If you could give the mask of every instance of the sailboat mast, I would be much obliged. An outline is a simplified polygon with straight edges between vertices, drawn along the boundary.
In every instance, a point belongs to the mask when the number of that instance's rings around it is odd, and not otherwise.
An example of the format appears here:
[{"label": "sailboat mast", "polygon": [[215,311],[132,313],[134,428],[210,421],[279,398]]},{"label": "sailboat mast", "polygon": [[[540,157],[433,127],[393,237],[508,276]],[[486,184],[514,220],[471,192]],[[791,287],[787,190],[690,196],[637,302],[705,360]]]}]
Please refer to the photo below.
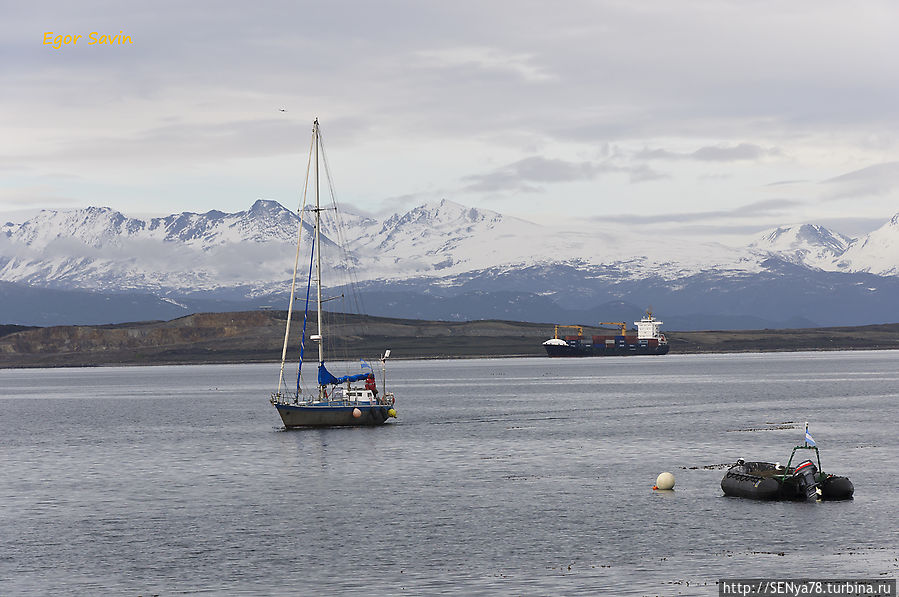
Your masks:
[{"label": "sailboat mast", "polygon": [[[280,396],[282,388],[284,385],[284,372],[287,356],[296,289],[302,235],[304,219],[306,208],[306,202],[312,153],[315,142],[315,131],[313,131],[313,136],[310,142],[310,150],[308,154],[305,179],[302,195],[302,199],[297,212],[299,215],[299,225],[297,231],[297,244],[295,258],[289,301],[281,361],[277,394]],[[299,386],[299,371],[298,373],[298,388]]]},{"label": "sailboat mast", "polygon": [[[321,223],[319,167],[320,133],[318,120],[316,119],[314,124],[315,130],[315,245],[317,248],[316,260],[317,296],[317,326],[319,338],[318,347],[320,365],[324,361],[322,315],[322,293],[321,260],[320,227]],[[320,386],[320,395],[323,389]]]}]

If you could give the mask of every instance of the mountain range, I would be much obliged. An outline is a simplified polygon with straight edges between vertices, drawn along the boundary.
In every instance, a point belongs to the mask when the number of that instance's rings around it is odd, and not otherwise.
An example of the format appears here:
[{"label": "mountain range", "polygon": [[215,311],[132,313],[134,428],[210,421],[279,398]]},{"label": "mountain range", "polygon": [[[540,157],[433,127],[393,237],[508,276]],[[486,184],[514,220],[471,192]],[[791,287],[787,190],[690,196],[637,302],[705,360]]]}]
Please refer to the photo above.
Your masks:
[{"label": "mountain range", "polygon": [[[343,211],[324,211],[322,243],[332,287],[359,287],[368,314],[443,320],[503,319],[538,322],[634,321],[650,305],[671,330],[859,325],[897,321],[894,305],[899,304],[899,213],[871,234],[855,239],[811,223],[770,229],[743,247],[641,235],[627,229],[588,227],[575,223],[563,230],[444,200],[380,218]],[[44,211],[22,223],[5,222],[0,231],[0,323],[31,325],[98,323],[172,318],[194,312],[250,309],[265,306],[283,308],[295,264],[300,215],[273,201],[259,200],[244,212],[181,213],[153,219],[130,218],[107,207]],[[308,250],[310,226],[305,213],[301,240]],[[301,262],[296,266],[304,280],[309,264]]]}]

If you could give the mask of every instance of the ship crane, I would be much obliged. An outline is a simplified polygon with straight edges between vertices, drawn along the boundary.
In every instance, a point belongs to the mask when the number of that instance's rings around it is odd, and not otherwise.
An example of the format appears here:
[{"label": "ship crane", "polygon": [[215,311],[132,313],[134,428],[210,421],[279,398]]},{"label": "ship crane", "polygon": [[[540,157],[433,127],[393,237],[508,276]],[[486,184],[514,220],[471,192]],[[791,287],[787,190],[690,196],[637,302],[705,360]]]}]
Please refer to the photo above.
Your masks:
[{"label": "ship crane", "polygon": [[578,325],[555,325],[554,332],[554,339],[560,339],[559,333],[560,329],[564,331],[564,330],[569,329],[576,330],[578,338],[583,336],[583,327]]},{"label": "ship crane", "polygon": [[614,325],[620,327],[620,336],[626,336],[626,322],[599,322],[599,325]]}]

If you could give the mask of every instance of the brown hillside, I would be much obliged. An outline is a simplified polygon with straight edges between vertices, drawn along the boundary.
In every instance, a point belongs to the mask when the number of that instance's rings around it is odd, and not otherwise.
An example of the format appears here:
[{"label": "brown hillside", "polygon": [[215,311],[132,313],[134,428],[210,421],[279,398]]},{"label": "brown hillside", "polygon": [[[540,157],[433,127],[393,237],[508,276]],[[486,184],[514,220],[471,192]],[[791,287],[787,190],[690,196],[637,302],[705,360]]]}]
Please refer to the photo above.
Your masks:
[{"label": "brown hillside", "polygon": [[[97,326],[64,326],[22,329],[0,336],[0,367],[85,366],[121,364],[172,364],[276,361],[280,359],[287,314],[282,311],[252,311],[248,312],[196,314],[173,320]],[[541,343],[553,334],[553,325],[497,321],[441,322],[368,317],[325,313],[330,345],[335,351],[329,358],[375,358],[387,347],[396,358],[437,358],[499,356],[545,356]],[[899,323],[872,326],[785,330],[670,332],[671,353],[886,349],[899,348]],[[290,349],[295,355],[303,316],[295,314]],[[584,335],[609,332],[595,327],[584,327]],[[316,358],[314,346],[309,344],[307,355]],[[351,345],[351,354],[342,354]]]}]

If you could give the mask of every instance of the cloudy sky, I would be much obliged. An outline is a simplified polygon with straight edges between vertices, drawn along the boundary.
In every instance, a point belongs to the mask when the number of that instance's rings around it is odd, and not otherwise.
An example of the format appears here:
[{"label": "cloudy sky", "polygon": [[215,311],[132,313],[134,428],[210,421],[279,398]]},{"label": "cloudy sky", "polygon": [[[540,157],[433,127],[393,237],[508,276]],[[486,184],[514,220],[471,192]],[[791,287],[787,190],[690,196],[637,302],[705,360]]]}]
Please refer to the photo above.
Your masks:
[{"label": "cloudy sky", "polygon": [[[339,200],[364,212],[380,215],[443,198],[540,222],[625,226],[651,234],[746,235],[778,224],[816,222],[855,236],[879,226],[899,210],[899,2],[692,0],[582,2],[371,0],[312,2],[121,2],[0,0],[0,217],[16,220],[29,210],[106,205],[130,215],[243,210],[262,197],[296,208],[313,117],[320,119]],[[125,45],[89,45],[90,33],[130,36]],[[79,42],[56,49],[43,42],[58,35],[81,35]]]}]

